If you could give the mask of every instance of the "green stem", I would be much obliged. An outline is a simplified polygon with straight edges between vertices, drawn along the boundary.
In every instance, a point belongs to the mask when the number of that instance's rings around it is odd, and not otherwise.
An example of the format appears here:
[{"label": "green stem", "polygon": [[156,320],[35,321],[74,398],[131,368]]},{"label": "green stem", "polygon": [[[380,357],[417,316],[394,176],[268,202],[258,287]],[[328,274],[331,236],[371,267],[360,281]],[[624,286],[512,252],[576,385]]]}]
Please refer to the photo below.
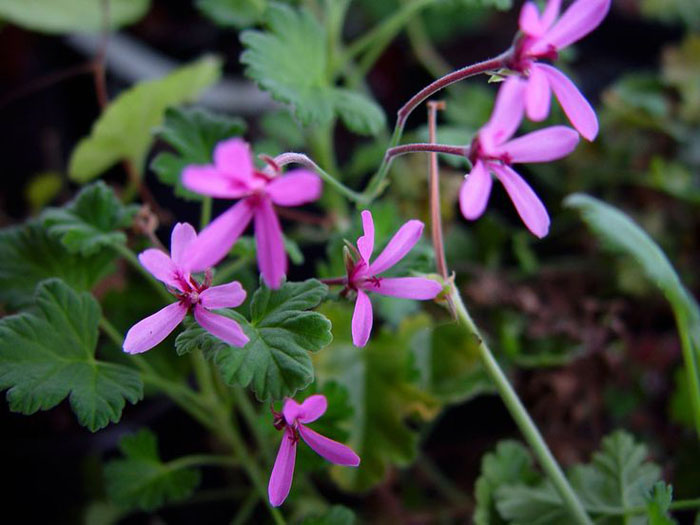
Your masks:
[{"label": "green stem", "polygon": [[191,361],[196,379],[202,395],[212,403],[215,404],[219,401],[218,395],[214,385],[210,366],[200,349],[195,351],[190,353]]},{"label": "green stem", "polygon": [[689,389],[688,395],[690,398],[693,411],[695,425],[698,436],[700,439],[700,364],[698,361],[689,332],[686,328],[689,324],[684,318],[686,314],[678,308],[674,308],[677,320],[678,330],[681,340],[681,345],[687,377]]},{"label": "green stem", "polygon": [[264,458],[268,463],[272,463],[273,457],[272,452],[268,446],[268,442],[261,431],[258,419],[258,414],[251,402],[246,390],[239,387],[232,389],[233,394],[236,406],[238,407],[248,427],[253,435]]},{"label": "green stem", "polygon": [[253,491],[243,500],[243,503],[239,505],[237,512],[230,525],[243,525],[250,522],[250,517],[258,502],[257,492]]},{"label": "green stem", "polygon": [[210,197],[204,197],[201,204],[200,215],[200,230],[204,229],[209,223],[211,219],[212,211],[212,207],[213,199]]},{"label": "green stem", "polygon": [[480,334],[478,329],[471,318],[455,285],[453,285],[451,295],[459,320],[477,338],[479,354],[487,372],[493,381],[503,401],[547,476],[558,492],[572,517],[578,523],[582,525],[593,525],[591,521],[578,498],[552,454],[535,424],[531,418]]},{"label": "green stem", "polygon": [[207,466],[234,467],[239,466],[239,462],[231,456],[221,455],[198,454],[196,455],[190,455],[181,457],[167,463],[167,466],[173,470],[191,467]]},{"label": "green stem", "polygon": [[105,334],[114,342],[117,347],[122,348],[123,342],[123,337],[121,333],[104,317],[102,317],[99,322],[99,326]]},{"label": "green stem", "polygon": [[228,263],[217,270],[213,277],[213,284],[216,285],[225,283],[241,269],[250,263],[252,260],[246,257],[241,257],[236,260]]},{"label": "green stem", "polygon": [[166,289],[163,284],[159,281],[141,265],[137,257],[128,247],[116,243],[113,247],[129,264],[134,269],[144,277],[163,298],[166,302],[170,303],[173,302],[173,297]]}]

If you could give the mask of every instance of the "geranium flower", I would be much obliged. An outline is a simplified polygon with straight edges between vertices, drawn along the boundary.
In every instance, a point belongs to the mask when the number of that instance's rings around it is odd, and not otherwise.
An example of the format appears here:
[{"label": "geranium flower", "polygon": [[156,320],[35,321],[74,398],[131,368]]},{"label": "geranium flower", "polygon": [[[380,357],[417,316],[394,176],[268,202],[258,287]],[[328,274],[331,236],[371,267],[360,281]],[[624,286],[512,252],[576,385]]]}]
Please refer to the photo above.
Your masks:
[{"label": "geranium flower", "polygon": [[182,181],[185,187],[194,192],[218,198],[242,199],[215,220],[201,232],[197,241],[197,249],[201,255],[193,262],[193,269],[198,270],[211,267],[224,258],[250,221],[254,218],[258,265],[266,284],[271,288],[278,288],[287,270],[287,260],[280,223],[273,206],[298,206],[317,200],[321,195],[322,181],[315,173],[302,169],[292,170],[283,175],[256,171],[248,144],[239,138],[233,138],[219,143],[214,150],[214,164],[186,166],[182,174]]},{"label": "geranium flower", "polygon": [[537,62],[542,59],[556,60],[559,51],[584,37],[600,24],[608,12],[611,0],[577,0],[557,20],[562,0],[549,0],[545,9],[541,16],[534,2],[525,3],[520,13],[519,26],[524,36],[516,45],[515,57],[509,67],[525,75],[527,79],[527,89],[525,94],[527,117],[534,121],[543,121],[549,113],[552,90],[571,123],[583,137],[592,142],[598,132],[598,121],[593,109],[571,80],[559,70],[549,65]]},{"label": "geranium flower", "polygon": [[434,299],[442,290],[442,284],[430,279],[419,277],[383,277],[379,275],[389,269],[402,260],[420,239],[424,226],[422,222],[417,220],[410,220],[401,227],[378,257],[370,264],[370,260],[374,247],[374,225],[371,212],[366,210],[361,213],[364,235],[357,239],[357,260],[346,260],[347,270],[346,293],[351,290],[356,292],[357,296],[352,322],[352,333],[353,343],[359,347],[365,346],[370,336],[373,323],[373,314],[372,305],[367,292],[372,292],[384,295],[419,300]]},{"label": "geranium flower", "polygon": [[312,430],[305,425],[314,421],[321,417],[327,410],[327,400],[325,396],[318,394],[309,397],[300,404],[290,398],[286,400],[283,407],[282,413],[274,413],[275,419],[274,425],[279,430],[285,430],[269,481],[268,492],[270,504],[276,507],[282,504],[290,493],[295,464],[297,443],[300,437],[317,453],[325,459],[335,464],[355,467],[360,464],[360,458],[353,450]]},{"label": "geranium flower", "polygon": [[138,256],[140,262],[154,277],[164,283],[178,300],[134,325],[128,332],[123,343],[124,351],[133,354],[147,351],[163,341],[183,320],[189,311],[193,311],[196,321],[206,330],[231,345],[241,347],[248,343],[248,338],[243,332],[238,323],[227,317],[210,312],[209,310],[239,306],[245,300],[246,292],[238,281],[218,286],[212,286],[209,271],[203,283],[198,282],[191,274],[193,261],[196,254],[193,249],[197,237],[196,230],[188,223],[177,223],[171,233],[171,256],[157,249],[147,249]]},{"label": "geranium flower", "polygon": [[574,151],[579,139],[578,134],[573,129],[563,126],[555,126],[532,132],[515,139],[509,140],[520,124],[524,111],[526,83],[518,77],[512,76],[507,79],[499,90],[491,119],[478,133],[472,143],[469,154],[469,158],[473,166],[460,190],[460,208],[465,218],[473,220],[481,216],[485,209],[492,187],[491,173],[502,183],[526,226],[533,234],[541,238],[548,233],[550,221],[545,207],[529,185],[511,167],[512,163],[533,162],[547,162],[561,158]]}]

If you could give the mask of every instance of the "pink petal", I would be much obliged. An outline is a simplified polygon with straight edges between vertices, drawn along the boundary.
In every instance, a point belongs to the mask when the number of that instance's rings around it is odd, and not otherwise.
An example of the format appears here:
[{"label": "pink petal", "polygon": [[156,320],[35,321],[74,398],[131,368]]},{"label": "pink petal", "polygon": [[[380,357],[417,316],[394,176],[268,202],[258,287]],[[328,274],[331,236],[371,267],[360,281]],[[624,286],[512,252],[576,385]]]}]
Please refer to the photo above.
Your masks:
[{"label": "pink petal", "polygon": [[557,50],[561,50],[582,38],[598,26],[606,16],[610,8],[611,0],[577,0],[565,11],[561,17],[536,45],[531,48],[531,52],[536,54],[546,52],[549,46],[553,46]]},{"label": "pink petal", "polygon": [[373,314],[371,302],[367,294],[361,290],[358,290],[352,321],[352,332],[353,344],[358,347],[364,347],[369,339],[371,333],[373,322]]},{"label": "pink petal", "polygon": [[483,146],[488,153],[492,153],[496,147],[509,139],[515,132],[521,123],[524,111],[524,94],[526,83],[518,76],[510,76],[502,85],[497,95],[493,112],[489,121],[479,132],[479,137]]},{"label": "pink petal", "polygon": [[361,256],[365,263],[368,265],[373,251],[375,232],[372,214],[369,210],[364,210],[361,214],[364,235],[357,239],[357,246]]},{"label": "pink petal", "polygon": [[131,327],[127,333],[123,345],[124,351],[131,354],[142,353],[152,348],[161,342],[180,324],[187,314],[188,307],[180,302],[176,302],[169,305]]},{"label": "pink petal", "polygon": [[279,206],[298,206],[318,200],[322,192],[322,182],[319,176],[310,171],[302,169],[298,169],[289,172],[281,176],[274,178],[267,186],[267,192],[273,203]]},{"label": "pink petal", "polygon": [[549,29],[556,19],[558,17],[561,5],[561,0],[549,0],[541,18],[541,24],[543,29]]},{"label": "pink petal", "polygon": [[246,297],[246,292],[238,281],[208,288],[199,294],[200,304],[204,307],[208,309],[229,308],[236,307],[243,303]]},{"label": "pink petal", "polygon": [[214,151],[214,164],[219,171],[238,181],[243,184],[247,183],[254,177],[254,170],[253,161],[249,146],[245,141],[239,138],[233,138],[218,143]]},{"label": "pink petal", "polygon": [[138,257],[139,261],[154,277],[168,285],[182,291],[179,281],[179,273],[178,268],[168,255],[160,250],[151,248],[140,253]]},{"label": "pink petal", "polygon": [[504,165],[497,165],[493,164],[492,168],[505,188],[525,225],[536,236],[542,238],[548,233],[550,221],[548,214],[543,204],[528,184],[511,167]]},{"label": "pink petal", "polygon": [[366,281],[363,286],[365,290],[374,292],[382,295],[419,300],[426,300],[433,299],[442,291],[443,287],[437,282],[430,279],[418,277],[403,277],[399,278],[381,278],[377,281]]},{"label": "pink petal", "polygon": [[174,227],[171,236],[171,258],[175,265],[181,268],[187,269],[190,257],[189,248],[192,243],[196,239],[197,235],[194,227],[187,223],[177,223]]},{"label": "pink petal", "polygon": [[530,75],[527,82],[526,97],[526,110],[528,118],[533,121],[539,122],[545,119],[549,113],[551,98],[551,91],[547,77],[544,72],[540,70],[538,64],[533,64],[530,69]]},{"label": "pink petal", "polygon": [[423,222],[416,220],[410,220],[404,224],[389,242],[385,248],[370,266],[369,271],[370,275],[377,275],[387,270],[403,259],[420,239],[424,226]]},{"label": "pink petal", "polygon": [[211,268],[227,255],[232,246],[246,228],[253,215],[253,209],[249,200],[245,199],[237,203],[207,226],[199,235],[189,248],[193,258],[190,262],[191,271],[201,271]]},{"label": "pink petal", "polygon": [[574,150],[579,141],[579,136],[576,131],[566,126],[552,126],[524,135],[505,144],[502,149],[510,158],[511,163],[547,162],[563,158]]},{"label": "pink petal", "polygon": [[330,439],[318,433],[303,425],[298,425],[298,432],[304,440],[314,451],[327,460],[335,464],[345,466],[358,466],[360,463],[360,458],[352,449],[340,443]]},{"label": "pink petal", "polygon": [[255,234],[258,264],[264,280],[268,287],[275,289],[279,287],[287,269],[287,261],[281,227],[270,200],[263,198],[255,208]]},{"label": "pink petal", "polygon": [[246,184],[223,173],[218,168],[211,165],[188,165],[183,169],[182,176],[182,184],[189,190],[196,193],[217,198],[228,198],[232,199],[242,197],[248,194],[250,190]]},{"label": "pink petal", "polygon": [[594,110],[572,81],[557,69],[548,65],[541,64],[537,66],[544,72],[548,79],[551,87],[555,94],[561,106],[572,124],[584,138],[590,141],[594,140],[597,135],[599,127],[597,118]]},{"label": "pink petal", "polygon": [[280,506],[285,500],[290,492],[295,464],[297,441],[290,428],[285,428],[283,436],[270,478],[268,488],[268,493],[270,504],[275,507]]},{"label": "pink petal", "polygon": [[245,346],[249,340],[237,322],[227,317],[209,312],[200,304],[196,304],[194,311],[194,316],[199,325],[215,336],[232,346],[239,347]]},{"label": "pink petal", "polygon": [[283,409],[283,415],[288,425],[295,425],[297,422],[302,423],[309,423],[315,421],[325,413],[327,409],[327,400],[325,396],[318,394],[309,397],[300,404],[292,399],[286,399]]},{"label": "pink petal", "polygon": [[538,9],[534,3],[530,2],[526,2],[522,7],[519,18],[519,26],[522,32],[530,36],[540,36],[543,32],[543,28],[540,21]]},{"label": "pink petal", "polygon": [[470,220],[475,220],[483,214],[488,201],[492,186],[492,179],[490,174],[484,165],[481,161],[477,161],[470,173],[462,184],[459,197],[460,207],[462,213],[464,217]]}]

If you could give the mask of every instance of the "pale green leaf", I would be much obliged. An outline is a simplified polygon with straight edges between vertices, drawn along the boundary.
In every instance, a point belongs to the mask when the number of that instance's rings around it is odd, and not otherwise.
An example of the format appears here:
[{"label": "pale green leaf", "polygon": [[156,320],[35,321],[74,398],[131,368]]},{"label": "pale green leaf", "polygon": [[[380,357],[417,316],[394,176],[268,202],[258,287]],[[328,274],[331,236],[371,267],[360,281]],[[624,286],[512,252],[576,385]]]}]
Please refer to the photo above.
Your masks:
[{"label": "pale green leaf", "polygon": [[261,21],[267,5],[267,0],[196,0],[196,6],[207,17],[220,26],[241,29],[251,26]]},{"label": "pale green leaf", "polygon": [[383,110],[373,101],[361,94],[344,89],[336,88],[333,92],[335,107],[338,114],[347,128],[355,133],[367,135],[376,135],[384,128],[386,121]]},{"label": "pale green leaf", "polygon": [[650,493],[647,497],[646,502],[648,525],[673,525],[677,522],[669,516],[669,510],[673,496],[673,486],[667,485],[662,481],[658,481],[653,487]]}]

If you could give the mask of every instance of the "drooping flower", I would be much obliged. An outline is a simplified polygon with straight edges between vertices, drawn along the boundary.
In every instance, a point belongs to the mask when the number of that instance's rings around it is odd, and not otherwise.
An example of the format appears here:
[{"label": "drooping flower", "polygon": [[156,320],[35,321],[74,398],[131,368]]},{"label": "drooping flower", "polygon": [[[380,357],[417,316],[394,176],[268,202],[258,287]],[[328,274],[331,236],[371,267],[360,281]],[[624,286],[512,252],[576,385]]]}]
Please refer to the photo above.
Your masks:
[{"label": "drooping flower", "polygon": [[546,162],[562,158],[574,150],[579,140],[578,132],[565,126],[554,126],[535,131],[511,140],[523,117],[525,103],[523,98],[526,88],[525,81],[512,75],[503,84],[497,96],[493,113],[489,121],[478,133],[472,143],[469,154],[473,168],[462,185],[460,192],[460,208],[465,218],[473,220],[483,215],[492,187],[491,173],[502,183],[526,226],[533,234],[541,238],[548,233],[550,221],[545,207],[529,185],[511,167],[512,163]]},{"label": "drooping flower", "polygon": [[274,413],[275,419],[274,425],[279,430],[284,430],[283,436],[278,453],[271,474],[268,487],[268,493],[270,504],[276,507],[284,502],[290,491],[294,471],[296,455],[296,448],[300,437],[317,453],[325,459],[337,465],[357,467],[360,463],[360,458],[354,451],[347,446],[330,439],[305,426],[321,417],[327,411],[327,400],[325,396],[317,394],[309,397],[300,404],[291,399],[286,399],[281,413]]},{"label": "drooping flower", "polygon": [[316,200],[321,196],[322,180],[313,172],[302,169],[292,170],[283,175],[277,173],[272,175],[255,169],[248,144],[239,138],[233,138],[219,143],[214,150],[214,163],[207,165],[190,165],[183,170],[182,179],[184,186],[194,192],[218,198],[242,199],[216,219],[200,233],[197,243],[197,248],[200,254],[193,263],[193,270],[202,270],[213,266],[226,256],[232,246],[253,218],[254,222],[258,263],[262,276],[269,287],[278,288],[287,270],[287,260],[280,223],[273,206],[299,206]]},{"label": "drooping flower", "polygon": [[370,336],[373,323],[373,308],[367,292],[372,292],[388,296],[419,300],[433,300],[442,290],[442,284],[430,279],[421,277],[382,277],[381,274],[395,265],[407,255],[421,237],[424,226],[422,222],[417,220],[410,220],[402,226],[375,260],[370,263],[375,239],[373,218],[370,211],[366,210],[361,213],[364,235],[358,238],[356,259],[346,258],[347,273],[345,293],[355,290],[357,297],[352,322],[352,333],[353,343],[359,347],[365,346]]},{"label": "drooping flower", "polygon": [[164,283],[178,300],[131,327],[126,336],[123,345],[124,351],[132,354],[145,352],[163,341],[183,320],[189,311],[193,311],[196,321],[206,330],[231,345],[241,347],[247,343],[248,339],[237,322],[227,317],[213,313],[209,310],[239,306],[245,300],[246,294],[239,281],[217,286],[211,286],[211,278],[208,270],[204,282],[199,282],[190,274],[193,270],[192,263],[196,254],[194,247],[197,235],[193,227],[186,223],[177,223],[171,233],[171,256],[157,249],[149,249],[139,254],[139,261],[154,277]]},{"label": "drooping flower", "polygon": [[519,25],[524,36],[516,45],[515,55],[509,67],[523,74],[527,79],[527,89],[525,94],[527,117],[534,121],[543,121],[549,113],[552,90],[572,124],[585,139],[592,141],[598,133],[598,123],[594,110],[572,81],[559,70],[551,66],[537,61],[543,59],[556,60],[559,51],[582,38],[596,28],[607,15],[612,0],[577,0],[558,18],[561,0],[549,0],[541,16],[534,2],[527,1],[520,12]]}]

